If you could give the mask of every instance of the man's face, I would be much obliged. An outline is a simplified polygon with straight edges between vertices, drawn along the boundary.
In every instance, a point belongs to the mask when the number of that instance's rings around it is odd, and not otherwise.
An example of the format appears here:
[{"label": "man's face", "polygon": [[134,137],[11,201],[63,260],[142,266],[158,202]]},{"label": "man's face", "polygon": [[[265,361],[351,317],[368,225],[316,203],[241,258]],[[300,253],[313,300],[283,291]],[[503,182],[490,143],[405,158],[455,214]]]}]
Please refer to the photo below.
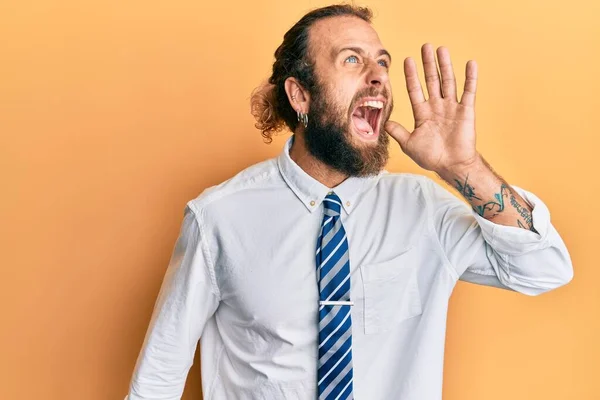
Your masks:
[{"label": "man's face", "polygon": [[310,88],[309,123],[305,131],[305,139],[309,152],[318,159],[335,169],[350,176],[364,176],[378,173],[387,164],[389,135],[384,131],[384,124],[389,118],[393,105],[388,72],[391,61],[390,57],[384,49],[375,31],[370,24],[356,17],[345,16],[328,18],[317,22],[310,30],[309,39],[309,52],[314,61],[314,70],[316,87]]}]

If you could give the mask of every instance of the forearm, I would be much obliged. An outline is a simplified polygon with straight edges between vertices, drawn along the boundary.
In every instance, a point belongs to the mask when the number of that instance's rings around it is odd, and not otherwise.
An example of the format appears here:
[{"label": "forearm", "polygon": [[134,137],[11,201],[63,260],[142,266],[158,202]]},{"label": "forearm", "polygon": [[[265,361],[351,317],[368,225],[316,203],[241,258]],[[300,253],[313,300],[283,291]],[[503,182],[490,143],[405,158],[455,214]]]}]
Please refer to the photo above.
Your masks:
[{"label": "forearm", "polygon": [[533,226],[532,209],[528,204],[504,179],[494,172],[480,154],[475,161],[469,165],[438,172],[438,175],[456,189],[470,204],[474,211],[486,219],[498,224],[519,227],[538,233]]}]

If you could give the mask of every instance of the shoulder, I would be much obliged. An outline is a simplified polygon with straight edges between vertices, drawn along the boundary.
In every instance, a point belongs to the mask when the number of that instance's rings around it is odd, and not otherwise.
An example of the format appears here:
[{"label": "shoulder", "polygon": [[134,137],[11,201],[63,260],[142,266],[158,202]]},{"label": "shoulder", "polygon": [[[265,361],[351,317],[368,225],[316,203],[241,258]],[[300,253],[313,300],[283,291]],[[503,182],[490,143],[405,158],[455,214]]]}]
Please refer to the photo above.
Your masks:
[{"label": "shoulder", "polygon": [[280,174],[275,157],[248,167],[222,183],[207,188],[196,197],[188,202],[187,206],[197,215],[205,212],[206,208],[217,206],[222,203],[227,202],[245,194],[249,191],[266,189],[272,186],[281,184]]}]

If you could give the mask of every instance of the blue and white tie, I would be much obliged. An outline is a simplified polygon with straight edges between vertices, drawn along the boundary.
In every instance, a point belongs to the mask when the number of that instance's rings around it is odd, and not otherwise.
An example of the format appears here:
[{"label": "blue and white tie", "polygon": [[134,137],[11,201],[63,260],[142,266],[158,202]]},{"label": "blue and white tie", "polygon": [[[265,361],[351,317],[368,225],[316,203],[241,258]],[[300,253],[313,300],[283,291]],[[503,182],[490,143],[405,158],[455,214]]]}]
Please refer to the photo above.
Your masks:
[{"label": "blue and white tie", "polygon": [[319,314],[319,329],[318,372],[317,376],[319,400],[348,400],[353,399],[353,382],[351,320],[350,281],[350,272],[349,253],[347,237],[340,218],[341,206],[341,199],[331,191],[324,199],[324,217],[320,234],[317,241],[316,260],[318,282],[320,291]]}]

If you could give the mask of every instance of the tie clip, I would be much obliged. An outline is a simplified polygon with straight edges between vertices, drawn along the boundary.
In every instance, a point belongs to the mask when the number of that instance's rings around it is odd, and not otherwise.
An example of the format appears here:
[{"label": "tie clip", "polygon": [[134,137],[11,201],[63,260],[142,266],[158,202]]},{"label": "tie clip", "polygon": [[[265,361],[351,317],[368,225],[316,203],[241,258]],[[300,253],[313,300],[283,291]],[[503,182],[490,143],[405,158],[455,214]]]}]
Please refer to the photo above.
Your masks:
[{"label": "tie clip", "polygon": [[319,301],[319,305],[321,306],[328,305],[344,305],[353,306],[355,302],[351,301]]}]

